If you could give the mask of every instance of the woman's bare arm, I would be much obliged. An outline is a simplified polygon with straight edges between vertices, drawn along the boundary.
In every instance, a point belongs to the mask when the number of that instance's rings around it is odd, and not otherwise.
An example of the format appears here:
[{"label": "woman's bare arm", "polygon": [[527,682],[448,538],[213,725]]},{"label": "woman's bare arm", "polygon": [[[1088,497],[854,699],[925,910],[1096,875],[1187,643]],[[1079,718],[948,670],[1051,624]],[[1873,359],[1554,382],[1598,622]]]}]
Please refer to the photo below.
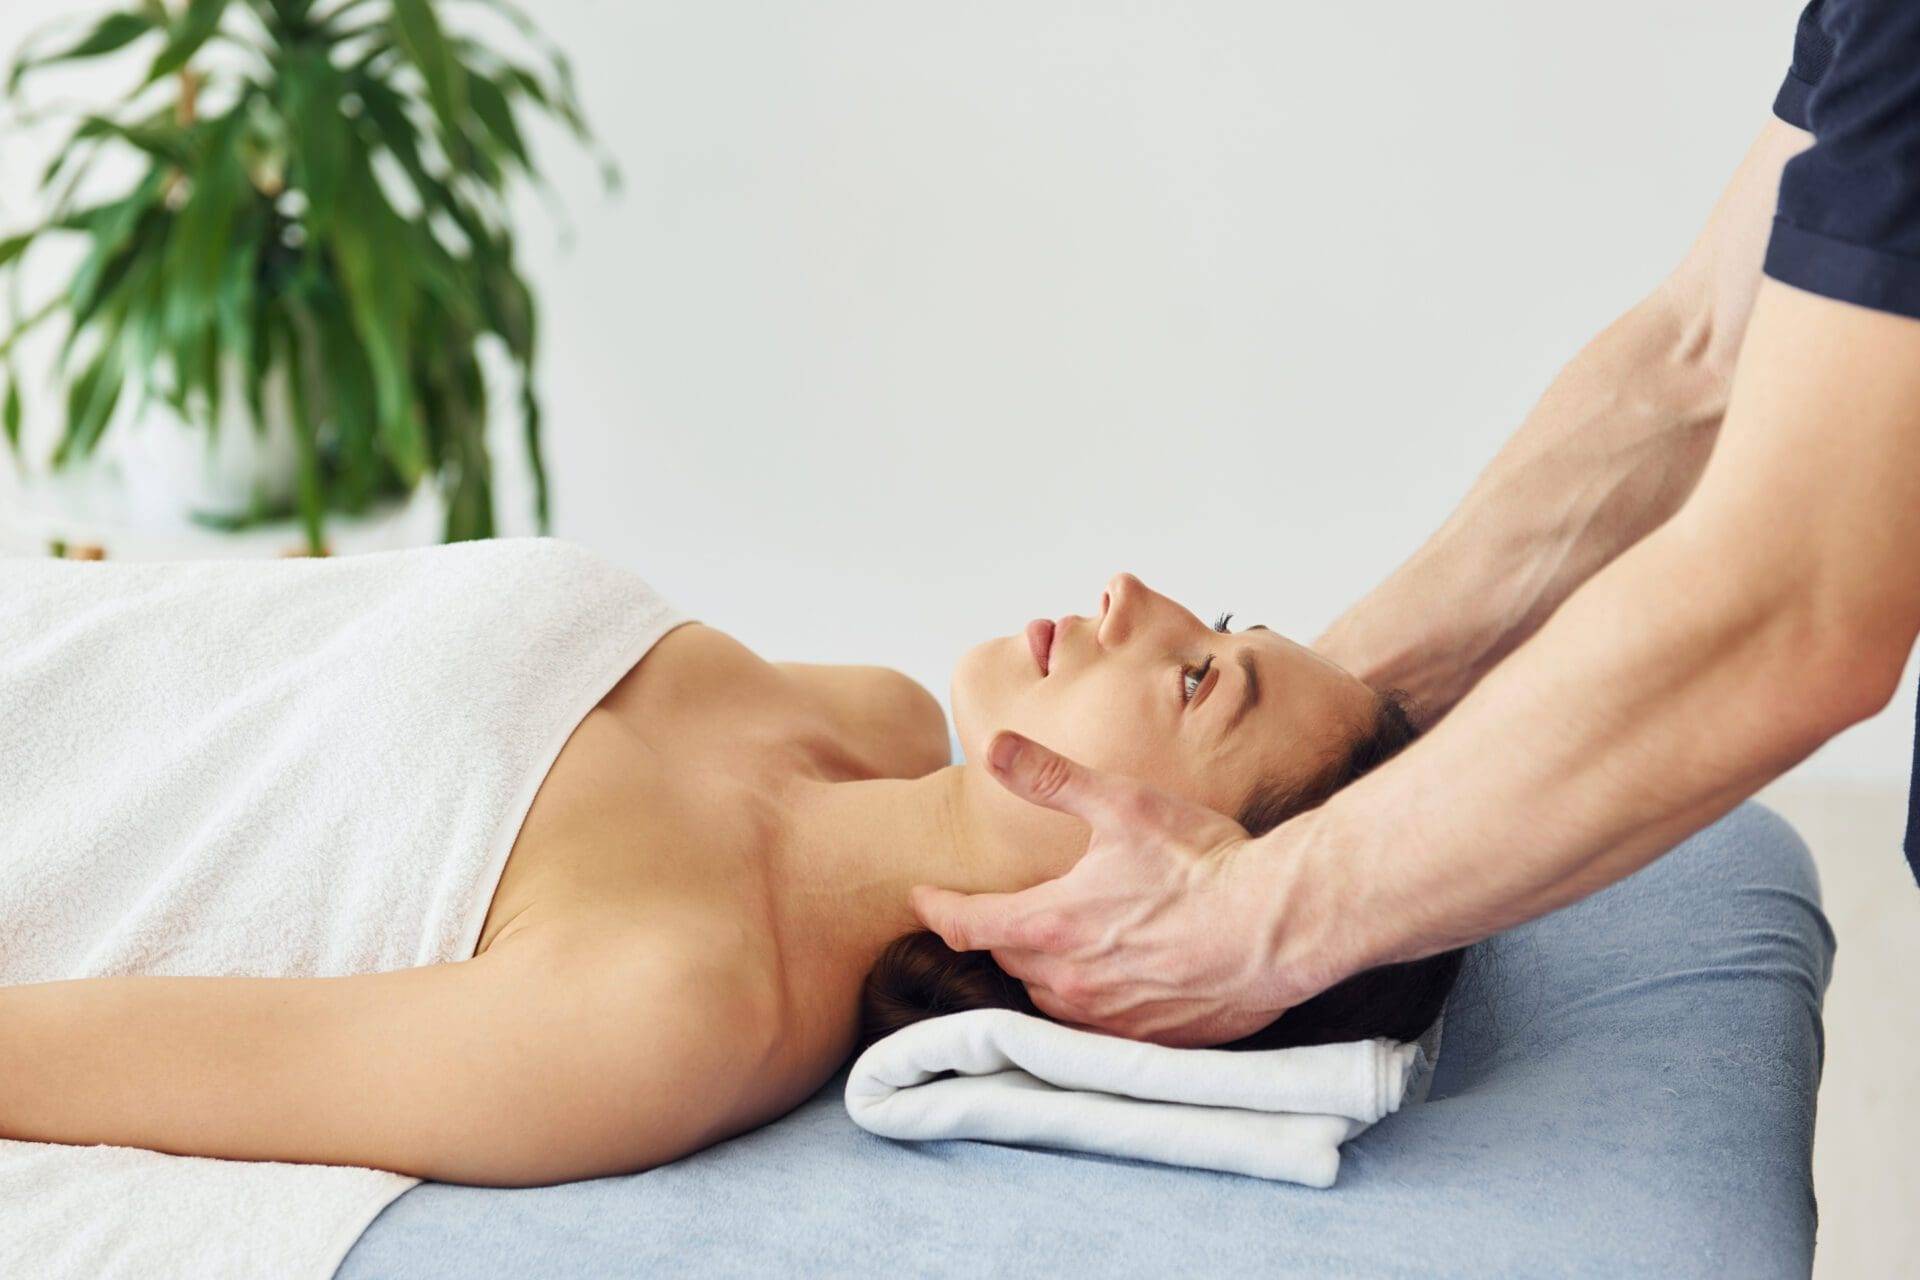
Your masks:
[{"label": "woman's bare arm", "polygon": [[759,1062],[747,1043],[760,1014],[718,978],[705,979],[673,961],[650,959],[641,942],[590,957],[583,948],[530,946],[518,938],[471,960],[378,974],[333,978],[119,977],[0,987],[0,1137],[65,1143],[139,1146],[176,1154],[368,1166],[449,1182],[520,1187],[632,1171],[678,1157],[720,1136],[736,1093]]}]

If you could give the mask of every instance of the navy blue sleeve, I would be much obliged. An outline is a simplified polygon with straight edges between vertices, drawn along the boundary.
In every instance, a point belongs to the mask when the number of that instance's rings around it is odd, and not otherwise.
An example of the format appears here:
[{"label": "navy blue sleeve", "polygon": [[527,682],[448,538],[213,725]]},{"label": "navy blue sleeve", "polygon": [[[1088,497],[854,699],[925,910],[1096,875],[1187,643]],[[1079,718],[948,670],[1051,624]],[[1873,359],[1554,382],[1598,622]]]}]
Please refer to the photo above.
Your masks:
[{"label": "navy blue sleeve", "polygon": [[1786,122],[1802,129],[1810,129],[1807,114],[1807,100],[1813,89],[1824,76],[1832,60],[1833,40],[1820,21],[1826,0],[1813,0],[1798,20],[1792,63],[1774,102],[1774,113]]},{"label": "navy blue sleeve", "polygon": [[[1813,146],[1786,164],[1764,270],[1772,278],[1827,297],[1920,319],[1920,0],[1814,0],[1800,17],[1792,64],[1773,106],[1778,117],[1815,135]],[[1904,849],[1916,882],[1920,884],[1920,724],[1918,720]]]},{"label": "navy blue sleeve", "polygon": [[1827,297],[1920,319],[1920,0],[1814,0],[1800,20],[1793,65],[1774,105],[1777,115],[1814,133],[1814,145],[1786,164],[1764,270],[1771,278]]}]

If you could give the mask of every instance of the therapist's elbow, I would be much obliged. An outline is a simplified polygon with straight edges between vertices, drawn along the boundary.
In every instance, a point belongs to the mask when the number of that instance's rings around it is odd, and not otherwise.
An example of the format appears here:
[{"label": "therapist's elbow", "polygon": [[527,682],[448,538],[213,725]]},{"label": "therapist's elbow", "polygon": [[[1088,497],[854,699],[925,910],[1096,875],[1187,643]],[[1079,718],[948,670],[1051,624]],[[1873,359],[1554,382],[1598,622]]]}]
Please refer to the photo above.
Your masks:
[{"label": "therapist's elbow", "polygon": [[1912,643],[1912,636],[1883,638],[1857,634],[1846,640],[1820,646],[1778,677],[1779,693],[1791,699],[1795,712],[1788,722],[1808,739],[1808,751],[1844,731],[1883,712],[1897,696]]},{"label": "therapist's elbow", "polygon": [[[1884,711],[1897,694],[1920,626],[1920,591],[1888,591],[1883,566],[1864,561],[1853,547],[1832,548],[1808,537],[1789,541],[1760,537],[1742,524],[1715,518],[1689,519],[1684,512],[1656,537],[1678,552],[1676,562],[1689,566],[1689,580],[1703,587],[1689,597],[1696,635],[1705,643],[1699,655],[1734,678],[1720,685],[1728,694],[1764,711],[1771,751],[1806,753],[1833,736]],[[1716,571],[1702,579],[1696,566],[1713,565]]]}]

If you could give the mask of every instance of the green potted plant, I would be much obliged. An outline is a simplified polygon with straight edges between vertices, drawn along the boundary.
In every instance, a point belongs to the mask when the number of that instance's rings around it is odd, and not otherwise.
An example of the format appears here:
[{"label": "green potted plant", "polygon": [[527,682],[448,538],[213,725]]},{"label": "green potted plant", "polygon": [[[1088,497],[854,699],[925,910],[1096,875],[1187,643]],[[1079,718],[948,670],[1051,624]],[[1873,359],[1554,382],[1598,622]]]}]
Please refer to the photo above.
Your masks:
[{"label": "green potted plant", "polygon": [[[310,551],[321,551],[328,513],[358,513],[431,479],[442,497],[446,540],[491,536],[495,527],[482,348],[496,341],[512,371],[540,531],[549,527],[535,368],[535,300],[516,267],[507,196],[516,180],[538,179],[521,125],[529,110],[553,116],[591,147],[566,60],[508,0],[465,0],[504,21],[535,54],[531,64],[445,26],[433,0],[145,0],[102,15],[75,40],[30,42],[14,62],[5,90],[24,121],[23,86],[44,68],[113,56],[137,60],[135,85],[112,109],[80,113],[40,180],[44,220],[0,241],[0,269],[10,310],[0,329],[0,427],[20,458],[23,416],[15,344],[38,324],[65,318],[55,364],[66,413],[49,462],[58,469],[92,454],[129,395],[204,434],[250,420],[256,437],[289,439],[290,484],[242,509],[198,513],[196,519],[228,527],[297,515]],[[21,267],[35,244],[75,236],[84,247],[62,290],[22,302]],[[103,194],[87,177],[98,156],[117,151],[134,158],[134,176]]]}]

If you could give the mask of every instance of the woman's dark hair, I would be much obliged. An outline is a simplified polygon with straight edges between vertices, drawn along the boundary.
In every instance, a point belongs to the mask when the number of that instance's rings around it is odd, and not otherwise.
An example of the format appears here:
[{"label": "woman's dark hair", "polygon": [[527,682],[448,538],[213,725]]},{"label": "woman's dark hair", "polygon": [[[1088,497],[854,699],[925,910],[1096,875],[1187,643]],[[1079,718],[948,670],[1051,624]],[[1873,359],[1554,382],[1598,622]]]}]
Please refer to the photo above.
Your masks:
[{"label": "woman's dark hair", "polygon": [[[1280,1048],[1381,1037],[1405,1042],[1418,1038],[1436,1019],[1458,975],[1463,952],[1458,950],[1361,972],[1293,1008],[1259,1031],[1219,1047],[1234,1050]],[[928,1017],[978,1008],[1003,1007],[1042,1017],[1021,983],[1000,969],[988,951],[955,952],[934,932],[922,930],[900,936],[885,949],[868,974],[863,988],[861,1046]],[[1336,792],[1393,757],[1421,734],[1407,696],[1393,689],[1376,695],[1371,722],[1342,748],[1330,764],[1304,782],[1260,789],[1236,817],[1251,835],[1260,836],[1289,819],[1323,803]]]}]

